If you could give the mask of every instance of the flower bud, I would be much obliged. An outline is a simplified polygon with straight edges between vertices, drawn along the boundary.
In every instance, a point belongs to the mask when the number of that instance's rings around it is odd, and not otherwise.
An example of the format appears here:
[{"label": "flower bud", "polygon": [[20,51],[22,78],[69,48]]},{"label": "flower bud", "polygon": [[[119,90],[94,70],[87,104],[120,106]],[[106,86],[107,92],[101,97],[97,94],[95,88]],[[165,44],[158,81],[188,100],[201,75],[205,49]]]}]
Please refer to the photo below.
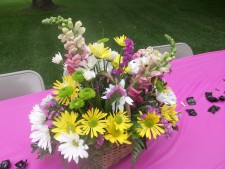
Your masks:
[{"label": "flower bud", "polygon": [[62,32],[65,34],[69,31],[68,28],[64,27],[63,29],[62,27]]},{"label": "flower bud", "polygon": [[72,29],[73,28],[73,24],[71,20],[69,20],[68,23],[68,27]]},{"label": "flower bud", "polygon": [[165,60],[168,62],[169,62],[173,59],[170,57],[169,57]]}]

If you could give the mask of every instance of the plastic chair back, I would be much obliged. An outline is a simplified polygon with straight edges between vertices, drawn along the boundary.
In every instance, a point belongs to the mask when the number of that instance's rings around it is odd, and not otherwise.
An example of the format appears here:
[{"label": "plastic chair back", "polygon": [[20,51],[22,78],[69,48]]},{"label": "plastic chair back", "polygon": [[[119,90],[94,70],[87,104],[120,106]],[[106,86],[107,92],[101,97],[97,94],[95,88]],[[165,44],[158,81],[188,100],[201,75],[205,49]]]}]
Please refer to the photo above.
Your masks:
[{"label": "plastic chair back", "polygon": [[26,70],[24,71],[20,71],[11,73],[1,74],[0,75],[0,100],[2,100],[16,97],[32,93],[40,92],[45,90],[45,88],[43,80],[41,76],[36,72],[30,70]]},{"label": "plastic chair back", "polygon": [[[192,56],[193,54],[193,52],[191,48],[188,44],[184,43],[176,43],[176,48],[177,50],[175,56],[176,54],[176,58],[180,58],[188,56]],[[160,46],[154,46],[153,48],[160,51],[162,53],[163,53],[169,50],[170,48],[170,46],[168,45],[164,45]]]}]

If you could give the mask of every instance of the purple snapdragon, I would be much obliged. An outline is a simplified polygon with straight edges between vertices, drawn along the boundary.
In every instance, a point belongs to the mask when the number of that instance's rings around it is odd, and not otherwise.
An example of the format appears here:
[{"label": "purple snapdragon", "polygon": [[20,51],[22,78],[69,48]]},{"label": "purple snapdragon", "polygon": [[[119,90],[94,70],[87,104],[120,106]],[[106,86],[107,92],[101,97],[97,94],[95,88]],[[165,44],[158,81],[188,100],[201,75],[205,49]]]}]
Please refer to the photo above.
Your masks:
[{"label": "purple snapdragon", "polygon": [[132,40],[128,38],[125,41],[126,46],[124,47],[123,60],[120,64],[118,69],[117,70],[113,70],[111,74],[114,76],[116,76],[122,73],[123,73],[124,69],[123,68],[127,66],[128,66],[130,60],[131,61],[132,59],[134,47],[134,44]]},{"label": "purple snapdragon", "polygon": [[120,65],[122,67],[127,66],[130,60],[132,60],[133,52],[134,48],[134,44],[132,40],[128,38],[125,40],[125,42],[126,46],[124,48],[123,61]]}]

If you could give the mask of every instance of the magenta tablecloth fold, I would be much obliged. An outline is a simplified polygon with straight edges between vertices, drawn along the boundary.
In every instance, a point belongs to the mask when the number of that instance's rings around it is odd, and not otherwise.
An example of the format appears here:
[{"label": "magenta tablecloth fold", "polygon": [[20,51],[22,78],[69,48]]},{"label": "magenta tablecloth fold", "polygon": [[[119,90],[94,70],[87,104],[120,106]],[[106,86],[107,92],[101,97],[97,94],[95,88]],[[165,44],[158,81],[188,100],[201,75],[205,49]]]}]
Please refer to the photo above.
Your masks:
[{"label": "magenta tablecloth fold", "polygon": [[[149,148],[142,153],[135,166],[138,169],[225,169],[225,102],[214,103],[221,108],[216,114],[207,112],[208,108],[213,105],[205,99],[204,92],[212,92],[216,96],[225,95],[225,51],[212,52],[174,60],[172,63],[172,73],[164,77],[176,94],[178,99],[177,106],[177,110],[181,110],[182,114],[180,122],[178,123],[179,131],[174,133],[171,138],[160,137],[157,141],[152,140],[148,142]],[[51,91],[47,91],[7,100],[0,102],[0,160],[10,159],[13,165],[18,161],[28,159],[28,165],[27,169],[59,169],[63,168],[63,163],[57,154],[49,159],[40,160],[36,160],[37,155],[31,153],[29,134],[30,136],[30,125],[28,116],[34,105],[40,103],[41,99],[45,97]],[[128,156],[118,164],[112,167],[114,169],[127,169],[131,168],[131,156]],[[186,98],[192,96],[196,99],[197,105],[184,107],[180,102],[186,103]],[[193,117],[188,115],[184,109],[194,108],[199,115]],[[73,162],[68,168],[71,169],[75,166]]]}]

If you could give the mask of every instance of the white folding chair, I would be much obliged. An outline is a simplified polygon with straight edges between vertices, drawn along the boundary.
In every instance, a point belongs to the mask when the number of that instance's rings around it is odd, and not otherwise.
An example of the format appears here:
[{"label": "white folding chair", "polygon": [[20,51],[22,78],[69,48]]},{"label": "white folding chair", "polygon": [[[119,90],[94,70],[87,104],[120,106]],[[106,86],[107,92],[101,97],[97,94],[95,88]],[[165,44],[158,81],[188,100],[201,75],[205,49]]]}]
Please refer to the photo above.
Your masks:
[{"label": "white folding chair", "polygon": [[[184,43],[176,43],[176,49],[177,49],[175,54],[176,56],[176,58],[180,58],[188,56],[192,56],[193,54],[193,52],[191,48],[188,44]],[[162,53],[163,53],[169,50],[170,48],[170,46],[168,45],[164,45],[160,46],[154,46],[153,48],[160,51]]]},{"label": "white folding chair", "polygon": [[29,70],[24,70],[26,71],[20,71],[11,73],[1,74],[0,75],[0,100],[2,100],[20,96],[32,93],[41,92],[39,91],[44,91],[45,89],[44,83],[42,78],[37,72]]}]

